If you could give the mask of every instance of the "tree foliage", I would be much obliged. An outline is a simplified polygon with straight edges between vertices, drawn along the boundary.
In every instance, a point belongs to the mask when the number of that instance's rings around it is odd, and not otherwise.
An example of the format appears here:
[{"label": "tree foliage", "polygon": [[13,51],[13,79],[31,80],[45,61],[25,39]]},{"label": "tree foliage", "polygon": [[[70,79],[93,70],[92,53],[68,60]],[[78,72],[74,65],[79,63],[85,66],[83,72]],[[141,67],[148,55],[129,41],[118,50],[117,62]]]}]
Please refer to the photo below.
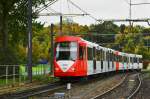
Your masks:
[{"label": "tree foliage", "polygon": [[[13,59],[17,56],[17,49],[19,44],[23,44],[25,47],[27,43],[27,1],[29,0],[0,0],[0,54],[5,54],[1,57],[0,64],[3,61],[8,61],[10,60],[6,57],[9,56]],[[32,0],[33,4],[32,3],[33,8],[35,8],[40,5],[45,3],[45,2],[49,0]],[[17,63],[18,61],[14,62],[12,63]],[[34,16],[33,18],[35,18]]]},{"label": "tree foliage", "polygon": [[130,33],[130,27],[128,26],[126,26],[124,30],[124,33],[121,33],[117,35],[116,36],[115,43],[117,44],[112,47],[116,46],[114,47],[118,48],[116,49],[124,52],[131,53],[139,54],[143,55],[143,58],[146,59],[150,59],[150,51],[148,50],[148,46],[146,46],[145,42],[144,44],[145,38],[149,37],[144,34],[146,32],[144,31],[148,29],[147,28],[140,26],[136,26],[132,27],[132,31]]},{"label": "tree foliage", "polygon": [[96,42],[100,44],[105,43],[107,43],[114,42],[115,38],[115,35],[112,34],[117,34],[119,31],[119,27],[115,24],[112,22],[108,21],[107,23],[107,21],[101,24],[93,25],[90,26],[90,35],[89,33],[90,37],[89,39],[92,41],[94,40],[94,42]]}]

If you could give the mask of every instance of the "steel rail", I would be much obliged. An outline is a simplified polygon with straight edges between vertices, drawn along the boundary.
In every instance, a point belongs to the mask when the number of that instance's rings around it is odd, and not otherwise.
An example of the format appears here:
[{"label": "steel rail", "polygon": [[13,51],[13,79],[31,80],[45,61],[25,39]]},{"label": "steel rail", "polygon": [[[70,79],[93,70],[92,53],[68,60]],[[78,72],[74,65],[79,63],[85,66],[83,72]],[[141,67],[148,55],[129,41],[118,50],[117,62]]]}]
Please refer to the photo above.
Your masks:
[{"label": "steel rail", "polygon": [[139,84],[135,91],[130,95],[126,98],[129,99],[133,98],[140,89],[142,82],[141,77],[140,79],[140,74],[138,74],[138,78]]},{"label": "steel rail", "polygon": [[105,95],[118,87],[125,81],[128,75],[129,74],[126,74],[122,81],[115,86],[111,88],[111,89],[104,92],[103,93],[92,98],[90,99],[99,99],[99,97],[101,97]]},{"label": "steel rail", "polygon": [[54,83],[46,85],[41,85],[40,87],[32,88],[34,89],[29,89],[14,93],[10,93],[2,95],[0,95],[0,98],[13,99],[25,99],[29,97],[37,95],[51,91],[59,89],[65,87],[65,85],[59,82],[55,82],[57,83]]},{"label": "steel rail", "polygon": [[65,85],[57,87],[54,87],[52,90],[51,88],[44,90],[33,93],[29,94],[19,97],[16,98],[16,97],[13,99],[23,99],[27,98],[38,95],[46,93],[51,91],[56,90],[63,88],[65,88]]}]

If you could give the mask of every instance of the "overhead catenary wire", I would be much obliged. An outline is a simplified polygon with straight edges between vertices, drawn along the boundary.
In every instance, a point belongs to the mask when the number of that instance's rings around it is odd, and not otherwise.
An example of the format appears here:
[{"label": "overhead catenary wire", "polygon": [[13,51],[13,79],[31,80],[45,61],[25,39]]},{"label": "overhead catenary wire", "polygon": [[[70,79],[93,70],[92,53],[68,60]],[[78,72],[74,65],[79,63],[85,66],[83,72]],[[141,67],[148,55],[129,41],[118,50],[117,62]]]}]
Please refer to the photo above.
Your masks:
[{"label": "overhead catenary wire", "polygon": [[130,7],[129,15],[129,19],[100,19],[97,21],[102,22],[106,21],[119,22],[130,22],[131,25],[131,22],[147,22],[147,23],[150,27],[150,21],[149,23],[150,19],[150,18],[146,18],[136,19],[132,19],[131,14],[132,14],[131,11],[131,7],[135,5],[139,5],[150,4],[150,3],[132,3],[132,0],[129,1],[125,0],[124,0]]},{"label": "overhead catenary wire", "polygon": [[75,35],[85,35],[98,36],[112,36],[125,35],[150,35],[150,33],[115,33],[117,34],[113,33],[106,34],[98,32],[93,32],[91,31],[87,33],[81,33],[83,34],[77,33],[72,34]]},{"label": "overhead catenary wire", "polygon": [[35,11],[36,12],[40,13],[41,12],[44,10],[48,7],[57,2],[59,0],[55,0],[51,1],[44,5],[40,8]]},{"label": "overhead catenary wire", "polygon": [[96,18],[84,10],[79,7],[79,6],[70,0],[68,0],[70,3],[81,11],[86,14],[90,17],[96,21],[97,21],[97,18]]},{"label": "overhead catenary wire", "polygon": [[131,3],[131,5],[149,5],[150,3]]},{"label": "overhead catenary wire", "polygon": [[130,4],[127,0],[123,0],[128,4]]},{"label": "overhead catenary wire", "polygon": [[[81,16],[90,15],[86,13],[81,14],[77,13],[73,14],[65,14],[61,12],[63,11],[58,12],[55,10],[51,8],[49,9],[49,7],[57,1],[59,0],[53,0],[53,2],[49,2],[49,3],[45,5],[47,6],[44,6],[38,10],[35,11],[38,12],[38,16],[61,16],[66,17],[71,16],[69,17]],[[40,13],[44,10],[47,10],[48,12],[48,9],[51,10],[55,13]],[[61,8],[62,5],[60,3],[60,10],[62,10],[62,6]],[[68,4],[68,9],[70,9],[69,5]],[[69,0],[66,1],[69,3],[70,3]],[[60,0],[60,1],[61,1],[62,0]],[[72,1],[72,3],[73,3],[73,2]],[[51,12],[51,11],[50,10],[50,12]],[[83,11],[82,10],[82,12],[83,12]]]},{"label": "overhead catenary wire", "polygon": [[[147,22],[148,24],[149,25],[150,25],[149,22],[150,18],[148,19],[149,18],[145,19],[147,18],[143,19],[99,19],[99,20],[90,14],[86,11],[84,10],[76,4],[70,0],[67,0],[67,2],[71,3],[71,4],[84,13],[85,14],[69,14],[71,15],[67,14],[63,15],[63,13],[58,13],[56,10],[55,12],[50,14],[50,13],[45,14],[41,13],[43,14],[39,14],[39,16],[56,16],[54,15],[58,16],[62,15],[60,16],[72,16],[70,17],[75,16],[83,16],[87,15],[88,16],[95,20],[97,22],[111,21],[114,22]],[[37,10],[35,10],[39,12],[39,13],[43,11],[43,10],[47,8],[59,0],[54,0],[48,3],[44,6]],[[124,0],[125,2],[131,5],[132,5],[136,5],[131,3],[131,4],[127,1],[127,0]],[[138,3],[141,4],[150,4],[150,3]],[[68,8],[71,8],[69,6],[68,4]],[[51,10],[55,11],[52,9],[51,9]],[[58,14],[55,14],[56,13]]]}]

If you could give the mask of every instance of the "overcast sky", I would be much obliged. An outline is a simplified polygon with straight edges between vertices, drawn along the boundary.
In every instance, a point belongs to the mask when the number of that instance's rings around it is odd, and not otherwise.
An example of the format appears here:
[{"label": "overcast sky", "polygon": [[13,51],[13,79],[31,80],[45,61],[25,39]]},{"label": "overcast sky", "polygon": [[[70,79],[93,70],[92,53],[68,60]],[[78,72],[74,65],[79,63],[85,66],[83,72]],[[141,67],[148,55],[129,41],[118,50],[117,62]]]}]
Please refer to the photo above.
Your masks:
[{"label": "overcast sky", "polygon": [[[81,8],[93,16],[98,19],[124,19],[129,18],[129,4],[126,2],[129,2],[129,0],[70,0],[72,1],[76,4]],[[58,2],[57,2],[50,7],[53,9],[58,12],[67,13],[76,13],[81,14],[82,12],[71,4],[68,3],[67,0],[58,0]],[[150,18],[150,5],[139,5],[137,6],[132,6],[132,18]],[[76,22],[80,24],[85,25],[93,24],[97,23],[96,21],[91,18],[87,16],[77,16],[72,18],[74,22]],[[42,21],[40,22],[47,24],[45,25],[49,25],[52,23],[58,23],[59,21],[59,17],[54,16],[48,17],[43,16],[38,18],[38,21]],[[132,3],[144,3],[142,2],[150,3],[150,0],[132,0]],[[48,9],[42,12],[43,13],[51,12],[53,11],[49,9],[51,8],[47,8]],[[142,25],[148,25],[145,23],[138,23]]]}]

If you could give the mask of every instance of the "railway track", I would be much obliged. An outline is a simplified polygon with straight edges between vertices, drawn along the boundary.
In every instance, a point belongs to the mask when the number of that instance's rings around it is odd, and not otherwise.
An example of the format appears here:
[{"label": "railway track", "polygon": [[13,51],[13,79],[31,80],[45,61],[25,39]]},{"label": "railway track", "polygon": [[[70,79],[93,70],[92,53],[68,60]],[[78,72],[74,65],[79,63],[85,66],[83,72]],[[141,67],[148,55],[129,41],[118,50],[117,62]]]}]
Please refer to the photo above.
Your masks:
[{"label": "railway track", "polygon": [[[30,89],[17,92],[13,93],[9,93],[1,95],[0,94],[0,99],[25,99],[31,97],[43,97],[43,93],[44,94],[47,96],[48,94],[52,94],[58,90],[62,90],[60,89],[66,90],[66,84],[68,83],[64,83],[63,81],[63,83],[59,81],[60,82],[54,82],[56,83],[41,86],[37,88]],[[81,84],[85,83],[85,81],[81,81],[81,82],[74,81],[74,83],[72,80],[73,86],[75,86],[73,85],[77,86]],[[101,79],[99,78],[95,79],[93,79],[89,81],[86,81],[86,83],[90,83],[96,81],[97,79]]]},{"label": "railway track", "polygon": [[[103,91],[108,89],[113,86],[117,84],[116,83],[120,82],[122,79],[123,78],[125,77],[125,74],[118,74],[116,75],[103,75],[103,77],[102,78],[90,79],[90,82],[89,80],[85,82],[75,83],[77,84],[72,84],[72,88],[69,90],[65,90],[67,89],[57,91],[56,94],[57,92],[60,93],[58,92],[66,94],[64,95],[65,99],[67,99],[69,98],[67,97],[72,97],[70,98],[69,99],[90,99],[92,94],[93,95],[97,89],[97,93],[98,92],[102,92],[103,92]],[[54,99],[55,95],[54,94],[51,94],[47,95],[40,96],[43,97],[50,99]],[[98,91],[97,88],[100,88],[100,90]],[[34,98],[36,99],[38,97]],[[38,99],[40,99],[39,97]],[[107,76],[109,77],[106,77]]]},{"label": "railway track", "polygon": [[[111,99],[109,98],[116,99],[132,99],[137,93],[140,89],[141,85],[141,81],[140,74],[138,73],[136,74],[127,75],[124,79],[125,80],[123,80],[115,86],[111,88],[111,89],[104,92],[103,93],[96,96],[90,99],[104,99],[102,98],[107,99]],[[134,83],[134,84],[132,83],[131,87],[129,84],[126,84],[131,82],[135,82]],[[134,81],[133,78],[129,77],[131,76],[134,75],[135,77]],[[130,88],[127,87],[130,86]]]},{"label": "railway track", "polygon": [[[45,86],[39,87],[41,88],[37,88],[30,90],[28,90],[16,93],[9,94],[1,96],[0,95],[0,99],[25,99],[31,97],[34,99],[39,98],[37,99],[41,99],[38,97],[49,97],[49,98],[49,99],[53,99],[54,98],[50,98],[50,97],[54,96],[54,93],[57,92],[61,92],[61,91],[65,93],[66,95],[68,94],[66,89],[66,84],[63,84],[59,82],[56,83],[50,84],[49,84]],[[93,86],[101,87],[102,89],[100,90],[104,89],[105,87],[103,88],[100,86],[106,86],[110,84],[109,83],[105,85],[105,84],[108,80],[106,79],[110,79],[114,77],[113,76],[111,77],[112,76],[107,77],[103,76],[106,78],[98,78],[88,81],[81,82],[77,82],[72,84],[73,90],[73,92],[75,92],[74,88],[78,87],[81,88],[83,86],[89,86],[91,88],[91,86],[90,84],[93,84]],[[120,82],[119,81],[118,79],[119,84],[118,82],[117,86],[115,83],[114,85],[116,86],[114,87],[110,89],[110,86],[109,89],[111,90],[108,90],[102,93],[101,91],[102,94],[96,96],[92,98],[88,98],[84,96],[91,91],[95,92],[94,91],[94,90],[96,87],[92,89],[91,89],[90,90],[86,88],[88,91],[87,93],[81,93],[83,94],[81,95],[76,95],[79,97],[76,99],[100,99],[106,95],[109,95],[109,93],[121,86],[126,80],[127,82],[127,76],[128,75],[124,76],[121,74],[123,76],[115,75],[118,76],[114,78],[120,79]],[[140,88],[140,84],[139,86],[137,89],[135,88],[134,87],[135,91],[129,96],[128,97],[130,98],[126,98],[129,99],[134,96],[139,89]],[[100,80],[100,83],[105,83],[100,85],[99,84],[95,85],[95,83],[98,81],[96,80]],[[108,82],[112,82],[111,80]],[[85,91],[84,87],[83,90]],[[78,89],[79,88],[75,89],[78,90]],[[140,77],[139,75],[138,77]],[[109,97],[108,99],[110,99]]]},{"label": "railway track", "polygon": [[0,99],[25,99],[29,97],[31,97],[37,95],[38,95],[49,92],[60,89],[65,87],[65,85],[59,82],[56,82],[51,84],[40,86],[42,87],[35,88],[31,90],[30,88],[30,90],[26,90],[15,93],[5,94],[0,96]]},{"label": "railway track", "polygon": [[138,74],[138,81],[139,83],[135,89],[127,98],[128,99],[132,99],[138,92],[139,91],[142,84],[142,80],[141,79],[140,74]]}]

